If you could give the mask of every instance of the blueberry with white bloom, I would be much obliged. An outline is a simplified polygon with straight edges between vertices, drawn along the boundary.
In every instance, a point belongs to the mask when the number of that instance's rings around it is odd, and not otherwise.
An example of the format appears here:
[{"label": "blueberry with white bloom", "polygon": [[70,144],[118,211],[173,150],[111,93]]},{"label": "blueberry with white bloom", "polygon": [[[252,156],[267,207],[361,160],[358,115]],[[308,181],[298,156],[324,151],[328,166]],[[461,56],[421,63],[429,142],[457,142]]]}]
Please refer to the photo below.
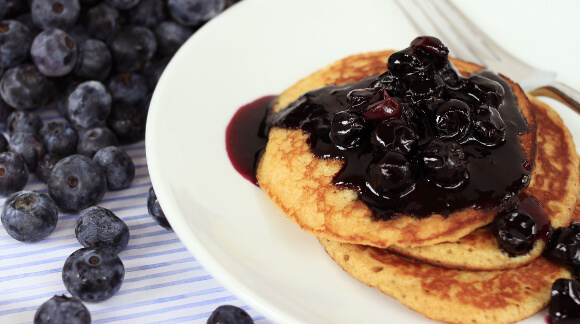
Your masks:
[{"label": "blueberry with white bloom", "polygon": [[58,219],[58,210],[55,204],[48,195],[34,191],[27,190],[23,190],[10,195],[5,202],[0,216],[2,224],[10,236],[19,241],[26,242],[36,242],[45,238],[55,229]]},{"label": "blueberry with white bloom", "polygon": [[103,207],[97,206],[93,206],[81,211],[76,218],[75,233],[78,242],[85,247],[96,247],[107,248],[117,254],[126,248],[130,237],[128,225],[111,211]]},{"label": "blueberry with white bloom", "polygon": [[93,158],[102,168],[104,170],[107,180],[107,185],[109,190],[120,190],[129,187],[135,176],[135,166],[131,158],[122,148],[115,146],[108,146],[97,151]]},{"label": "blueberry with white bloom", "polygon": [[0,153],[0,196],[8,196],[23,189],[28,181],[29,171],[23,158],[17,153],[8,151]]},{"label": "blueberry with white bloom", "polygon": [[80,128],[86,129],[94,127],[99,127],[104,125],[111,109],[112,98],[106,87],[99,81],[92,80],[80,83],[68,96],[67,105],[68,117],[72,124]]},{"label": "blueberry with white bloom", "polygon": [[37,310],[34,317],[34,324],[91,324],[91,316],[89,311],[85,305],[76,297],[69,297],[65,295],[55,295],[50,299],[43,303]]}]

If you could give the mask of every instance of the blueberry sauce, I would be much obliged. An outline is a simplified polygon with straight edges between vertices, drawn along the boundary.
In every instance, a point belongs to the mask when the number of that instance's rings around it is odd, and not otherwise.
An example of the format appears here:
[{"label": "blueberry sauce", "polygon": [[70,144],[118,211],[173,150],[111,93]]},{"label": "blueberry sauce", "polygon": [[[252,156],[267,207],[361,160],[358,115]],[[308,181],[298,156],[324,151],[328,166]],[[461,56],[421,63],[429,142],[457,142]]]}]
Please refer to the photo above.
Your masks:
[{"label": "blueberry sauce", "polygon": [[226,147],[229,159],[234,167],[244,178],[257,185],[255,170],[262,152],[266,145],[268,139],[264,132],[265,126],[265,118],[276,96],[264,96],[240,108],[234,115],[226,129]]},{"label": "blueberry sauce", "polygon": [[[517,100],[509,84],[496,74],[484,71],[465,77],[461,76],[447,58],[447,48],[437,39],[430,37],[419,37],[406,49],[392,54],[387,63],[388,71],[353,83],[339,86],[332,85],[307,92],[280,112],[267,114],[266,125],[259,117],[265,115],[265,111],[248,112],[256,102],[241,108],[228,127],[228,151],[235,168],[247,178],[255,182],[254,172],[248,167],[255,166],[261,145],[268,141],[263,135],[272,127],[301,130],[309,135],[307,142],[314,156],[323,159],[339,159],[345,163],[335,176],[332,183],[338,187],[356,190],[359,198],[371,209],[375,220],[388,220],[401,213],[421,218],[434,214],[448,215],[453,212],[467,208],[490,210],[515,205],[518,196],[529,183],[531,167],[518,136],[529,131],[529,127],[518,106]],[[233,150],[244,152],[246,162],[240,162]],[[258,101],[264,105],[271,97]]]}]

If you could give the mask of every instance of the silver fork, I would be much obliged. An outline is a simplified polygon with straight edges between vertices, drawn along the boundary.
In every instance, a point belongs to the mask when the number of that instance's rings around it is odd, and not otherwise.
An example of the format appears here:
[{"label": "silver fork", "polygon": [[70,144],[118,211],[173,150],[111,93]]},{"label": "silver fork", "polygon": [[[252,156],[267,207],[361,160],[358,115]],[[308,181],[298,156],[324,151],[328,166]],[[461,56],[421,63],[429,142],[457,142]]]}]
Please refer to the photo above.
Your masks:
[{"label": "silver fork", "polygon": [[424,35],[431,35],[439,37],[449,48],[452,56],[476,63],[496,72],[504,74],[520,84],[525,91],[537,96],[548,96],[561,102],[580,113],[580,92],[562,83],[555,80],[556,76],[554,72],[546,71],[535,68],[518,59],[503,49],[487,36],[465,16],[449,0],[416,0],[408,1],[396,0],[397,4],[402,10],[418,32]]}]

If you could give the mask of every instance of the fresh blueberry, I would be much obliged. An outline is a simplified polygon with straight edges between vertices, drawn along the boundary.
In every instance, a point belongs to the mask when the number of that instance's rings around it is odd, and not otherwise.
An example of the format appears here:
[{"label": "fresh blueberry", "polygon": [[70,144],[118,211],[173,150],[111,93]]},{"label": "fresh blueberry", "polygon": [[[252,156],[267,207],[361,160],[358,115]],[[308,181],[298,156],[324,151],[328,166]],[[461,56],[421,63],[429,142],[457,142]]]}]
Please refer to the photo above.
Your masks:
[{"label": "fresh blueberry", "polygon": [[119,12],[113,7],[104,2],[101,2],[87,11],[86,22],[87,31],[91,37],[107,42],[111,39],[113,35],[117,32],[121,25],[121,18]]},{"label": "fresh blueberry", "polygon": [[93,158],[102,168],[104,170],[107,180],[107,186],[109,190],[120,190],[129,187],[135,175],[135,166],[130,156],[122,149],[116,146],[108,146],[97,151]]},{"label": "fresh blueberry", "polygon": [[160,205],[156,195],[153,187],[151,186],[149,190],[147,201],[147,206],[149,215],[161,226],[166,229],[171,230],[172,228],[165,215]]},{"label": "fresh blueberry", "polygon": [[78,139],[79,137],[77,132],[67,121],[49,121],[43,125],[40,131],[40,135],[46,151],[57,154],[63,157],[76,153],[77,149]]},{"label": "fresh blueberry", "polygon": [[125,269],[121,260],[115,253],[108,249],[96,247],[82,248],[72,253],[67,259],[63,267],[62,274],[63,281],[66,288],[72,295],[84,301],[91,302],[97,302],[106,300],[113,296],[120,288],[124,279]]},{"label": "fresh blueberry", "polygon": [[85,305],[80,300],[75,297],[70,297],[63,295],[56,295],[42,304],[37,310],[34,317],[34,324],[55,324],[59,323],[74,324],[91,324],[91,316],[89,311]]},{"label": "fresh blueberry", "polygon": [[[79,50],[79,53],[81,47],[87,40],[91,38],[85,26],[83,25],[75,25],[75,26],[67,30],[68,35],[75,41]],[[78,62],[78,57],[77,60]]]},{"label": "fresh blueberry", "polygon": [[37,35],[34,39],[31,46],[30,53],[32,59],[40,72],[47,76],[53,77],[66,75],[74,69],[76,63],[78,52],[77,45],[73,38],[61,29],[53,28],[49,28]]},{"label": "fresh blueberry", "polygon": [[537,236],[537,232],[535,220],[527,213],[521,209],[513,208],[509,208],[501,211],[497,214],[491,225],[491,230],[502,249],[512,255],[521,255],[530,251],[533,247]]},{"label": "fresh blueberry", "polygon": [[140,0],[139,3],[128,11],[129,18],[129,22],[134,25],[138,25],[153,29],[158,25],[165,20],[166,14],[165,5],[164,1],[160,0]]},{"label": "fresh blueberry", "polygon": [[0,153],[0,196],[8,196],[23,189],[27,183],[29,174],[28,169],[24,160],[19,154],[8,151]]},{"label": "fresh blueberry", "polygon": [[416,172],[411,164],[403,154],[393,151],[388,151],[376,162],[370,164],[367,171],[369,176],[369,184],[378,195],[390,198],[399,197],[408,193],[414,189],[416,181]]},{"label": "fresh blueberry", "polygon": [[67,107],[69,120],[76,126],[85,129],[102,126],[104,125],[111,109],[112,98],[106,87],[101,82],[92,80],[84,82],[78,85],[72,93],[68,96]]},{"label": "fresh blueberry", "polygon": [[104,42],[96,39],[88,39],[80,46],[76,65],[73,72],[78,76],[89,79],[102,81],[108,76],[112,66],[112,57],[108,47]]},{"label": "fresh blueberry", "polygon": [[29,132],[33,133],[38,134],[43,124],[42,120],[39,114],[34,111],[17,111],[12,112],[7,119],[7,130],[9,134],[13,134],[17,132]]},{"label": "fresh blueberry", "polygon": [[109,79],[108,88],[114,102],[123,102],[129,105],[133,105],[137,104],[148,96],[149,90],[146,78],[141,73],[121,73],[113,76]]},{"label": "fresh blueberry", "polygon": [[0,19],[2,19],[7,11],[8,8],[7,7],[6,0],[0,0]]},{"label": "fresh blueberry", "polygon": [[106,248],[117,254],[126,248],[130,237],[128,225],[108,209],[98,206],[93,206],[81,211],[76,218],[75,233],[76,237],[80,244],[86,247],[95,247]]},{"label": "fresh blueberry", "polygon": [[118,72],[134,72],[141,69],[151,60],[157,49],[157,42],[154,33],[146,27],[133,25],[126,25],[119,32],[114,35],[109,45],[114,61],[114,66]]},{"label": "fresh blueberry", "polygon": [[155,58],[144,68],[143,73],[147,79],[149,87],[149,89],[154,90],[158,82],[170,59],[169,58],[155,59]]},{"label": "fresh blueberry", "polygon": [[104,1],[116,8],[122,10],[126,10],[131,8],[138,4],[140,0],[106,0]]},{"label": "fresh blueberry", "polygon": [[30,41],[32,41],[36,35],[40,33],[42,30],[40,27],[35,24],[29,11],[25,13],[16,17],[15,18],[15,19],[23,24],[29,29],[30,33],[31,36]]},{"label": "fresh blueberry", "polygon": [[0,133],[0,153],[5,152],[8,150],[8,141],[4,135],[5,134]]},{"label": "fresh blueberry", "polygon": [[1,220],[4,227],[10,236],[19,241],[24,242],[36,242],[45,238],[55,229],[58,219],[58,210],[55,204],[48,195],[34,191],[26,190],[22,190],[14,193],[7,198],[4,204],[1,214]]},{"label": "fresh blueberry", "polygon": [[75,154],[62,159],[53,167],[51,175],[47,183],[49,194],[61,210],[69,212],[76,212],[97,204],[102,198],[106,191],[106,177],[101,167],[90,158],[83,155]]},{"label": "fresh blueberry", "polygon": [[157,39],[158,45],[158,49],[161,55],[168,56],[173,56],[182,45],[187,41],[194,31],[190,28],[186,26],[181,25],[173,21],[165,21],[158,25],[154,30],[155,35]]},{"label": "fresh blueberry", "polygon": [[549,304],[549,319],[551,324],[576,324],[580,322],[580,283],[575,280],[565,279],[561,278],[556,280],[552,286],[550,303]]},{"label": "fresh blueberry", "polygon": [[77,153],[84,155],[91,158],[95,155],[97,151],[105,147],[118,145],[118,140],[116,136],[109,128],[103,127],[98,127],[87,130],[80,135],[78,144],[77,149]]},{"label": "fresh blueberry", "polygon": [[113,131],[121,143],[127,144],[134,143],[143,139],[145,135],[145,131],[148,109],[148,100],[135,105],[130,105],[120,102],[113,104],[112,110],[107,122],[108,127]]},{"label": "fresh blueberry", "polygon": [[30,9],[33,21],[39,26],[44,29],[51,28],[69,29],[77,22],[81,8],[78,0],[33,0]]},{"label": "fresh blueberry", "polygon": [[52,81],[45,76],[32,64],[21,64],[6,71],[0,81],[0,95],[5,102],[14,108],[20,110],[35,109],[49,102],[54,88]]},{"label": "fresh blueberry", "polygon": [[15,66],[23,61],[27,58],[32,41],[32,36],[27,26],[16,20],[6,20],[4,21],[0,21],[0,68],[7,68]]},{"label": "fresh blueberry", "polygon": [[56,163],[62,159],[62,156],[54,153],[47,152],[38,162],[36,168],[35,173],[38,178],[46,184],[51,174],[52,170]]},{"label": "fresh blueberry", "polygon": [[240,308],[236,306],[230,305],[223,305],[216,308],[212,313],[208,319],[206,324],[253,324],[254,322],[247,312]]},{"label": "fresh blueberry", "polygon": [[185,26],[199,26],[213,18],[223,11],[225,8],[225,0],[168,0],[167,5],[172,18],[179,23]]},{"label": "fresh blueberry", "polygon": [[45,149],[39,136],[33,133],[29,132],[16,132],[10,136],[10,141],[8,146],[8,150],[21,155],[25,162],[29,171],[34,172],[36,168],[37,163],[45,153]]},{"label": "fresh blueberry", "polygon": [[7,121],[8,117],[11,113],[15,111],[14,108],[9,105],[0,97],[0,132],[5,131],[7,131]]},{"label": "fresh blueberry", "polygon": [[28,11],[29,11],[29,6],[30,2],[28,1],[16,0],[6,0],[6,12],[4,16],[7,17],[15,17],[20,15]]}]

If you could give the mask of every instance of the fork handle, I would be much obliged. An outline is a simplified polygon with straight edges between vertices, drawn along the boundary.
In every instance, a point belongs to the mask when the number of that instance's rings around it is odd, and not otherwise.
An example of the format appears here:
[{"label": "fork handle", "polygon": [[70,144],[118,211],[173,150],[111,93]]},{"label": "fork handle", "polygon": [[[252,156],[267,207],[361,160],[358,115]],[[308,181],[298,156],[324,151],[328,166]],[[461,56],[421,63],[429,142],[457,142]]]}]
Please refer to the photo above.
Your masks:
[{"label": "fork handle", "polygon": [[558,81],[555,81],[547,85],[536,89],[529,92],[534,96],[545,96],[557,100],[562,103],[566,105],[574,110],[578,113],[580,113],[580,92]]}]

